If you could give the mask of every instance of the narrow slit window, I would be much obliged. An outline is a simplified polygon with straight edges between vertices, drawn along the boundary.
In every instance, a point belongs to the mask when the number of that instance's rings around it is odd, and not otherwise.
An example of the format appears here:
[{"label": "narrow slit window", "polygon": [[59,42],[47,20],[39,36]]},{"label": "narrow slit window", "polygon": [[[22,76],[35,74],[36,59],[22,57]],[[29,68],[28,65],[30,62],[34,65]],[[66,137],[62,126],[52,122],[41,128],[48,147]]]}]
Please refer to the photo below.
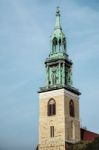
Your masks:
[{"label": "narrow slit window", "polygon": [[76,117],[75,116],[74,104],[73,100],[70,100],[69,107],[70,116],[72,117]]},{"label": "narrow slit window", "polygon": [[54,126],[50,126],[50,137],[54,137]]}]

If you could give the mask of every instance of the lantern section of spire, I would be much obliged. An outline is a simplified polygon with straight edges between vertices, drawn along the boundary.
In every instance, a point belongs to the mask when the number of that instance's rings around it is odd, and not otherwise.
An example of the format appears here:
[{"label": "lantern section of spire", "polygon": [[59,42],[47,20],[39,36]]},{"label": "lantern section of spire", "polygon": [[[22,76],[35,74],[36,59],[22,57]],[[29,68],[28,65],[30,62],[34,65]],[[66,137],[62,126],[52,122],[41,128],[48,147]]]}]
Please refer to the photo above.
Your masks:
[{"label": "lantern section of spire", "polygon": [[59,7],[57,7],[56,14],[56,21],[54,29],[54,31],[51,36],[51,55],[54,55],[54,57],[57,53],[59,55],[66,54],[66,41],[65,34],[63,33],[60,21],[60,15],[61,17]]}]

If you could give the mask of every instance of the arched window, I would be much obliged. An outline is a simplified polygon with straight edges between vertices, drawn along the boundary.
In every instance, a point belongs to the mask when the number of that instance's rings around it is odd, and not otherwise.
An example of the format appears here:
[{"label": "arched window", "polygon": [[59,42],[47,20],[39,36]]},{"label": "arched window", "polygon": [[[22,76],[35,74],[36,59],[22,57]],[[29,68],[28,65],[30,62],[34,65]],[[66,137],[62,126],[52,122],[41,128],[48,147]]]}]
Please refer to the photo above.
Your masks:
[{"label": "arched window", "polygon": [[69,105],[69,112],[71,117],[74,117],[75,115],[74,104],[73,100],[70,100]]},{"label": "arched window", "polygon": [[51,116],[56,114],[56,103],[54,99],[50,99],[48,103],[48,109],[47,107],[48,111],[48,116]]},{"label": "arched window", "polygon": [[54,54],[56,51],[56,47],[58,43],[57,40],[56,36],[55,38],[54,36],[53,41],[52,47],[53,49]]},{"label": "arched window", "polygon": [[61,49],[61,39],[59,39],[59,52]]},{"label": "arched window", "polygon": [[61,45],[61,39],[59,39],[59,45]]},{"label": "arched window", "polygon": [[57,38],[55,36],[53,40],[53,45],[56,46],[57,44]]},{"label": "arched window", "polygon": [[63,40],[64,49],[66,49],[66,39],[64,37]]}]

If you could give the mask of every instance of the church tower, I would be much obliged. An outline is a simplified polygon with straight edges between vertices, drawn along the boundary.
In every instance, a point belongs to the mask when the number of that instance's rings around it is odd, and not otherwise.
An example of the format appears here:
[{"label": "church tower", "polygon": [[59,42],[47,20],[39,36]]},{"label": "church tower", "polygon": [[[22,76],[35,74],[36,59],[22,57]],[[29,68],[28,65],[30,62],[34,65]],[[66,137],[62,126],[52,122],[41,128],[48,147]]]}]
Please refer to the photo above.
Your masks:
[{"label": "church tower", "polygon": [[73,87],[72,82],[72,62],[69,58],[68,54],[67,53],[67,47],[65,34],[63,33],[62,28],[60,22],[60,13],[59,8],[57,8],[56,15],[56,21],[54,31],[52,35],[51,36],[51,48],[50,53],[48,57],[45,62],[46,76],[46,83],[45,87],[41,87],[39,93],[40,106],[39,117],[39,150],[65,150],[66,148],[66,142],[73,143],[80,141],[80,130],[79,109],[79,97],[80,93],[77,89]]}]

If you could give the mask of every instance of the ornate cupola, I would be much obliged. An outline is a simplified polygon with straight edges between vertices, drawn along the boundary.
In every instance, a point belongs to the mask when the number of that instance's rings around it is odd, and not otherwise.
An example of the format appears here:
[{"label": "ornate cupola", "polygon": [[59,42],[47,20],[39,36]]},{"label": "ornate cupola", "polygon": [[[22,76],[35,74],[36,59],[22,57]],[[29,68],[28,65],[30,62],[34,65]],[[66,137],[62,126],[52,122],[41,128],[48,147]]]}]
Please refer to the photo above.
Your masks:
[{"label": "ornate cupola", "polygon": [[63,33],[60,21],[60,12],[59,7],[57,7],[56,14],[56,21],[54,29],[54,31],[51,36],[51,48],[49,56],[46,60],[45,62],[46,74],[46,86],[41,88],[40,87],[40,92],[47,91],[51,90],[56,89],[64,88],[79,94],[79,91],[73,87],[72,86],[72,61],[68,58],[67,49],[66,38],[64,33]]}]

